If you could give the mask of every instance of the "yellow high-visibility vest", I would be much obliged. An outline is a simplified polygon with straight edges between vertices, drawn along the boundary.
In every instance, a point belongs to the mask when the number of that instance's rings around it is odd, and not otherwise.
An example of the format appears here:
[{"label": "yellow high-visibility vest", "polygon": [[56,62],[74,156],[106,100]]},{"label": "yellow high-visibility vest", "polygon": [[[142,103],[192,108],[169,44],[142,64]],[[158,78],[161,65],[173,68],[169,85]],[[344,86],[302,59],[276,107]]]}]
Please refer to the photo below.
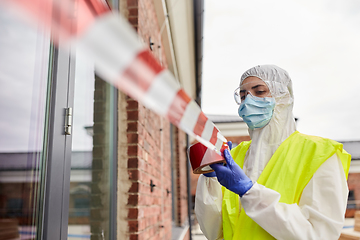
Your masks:
[{"label": "yellow high-visibility vest", "polygon": [[[296,131],[285,140],[278,148],[271,158],[256,182],[281,194],[280,202],[290,204],[299,203],[303,190],[319,167],[329,158],[336,153],[341,160],[344,170],[347,179],[351,157],[343,148],[342,144],[332,140],[324,138],[302,134]],[[223,232],[225,240],[235,239],[248,240],[256,240],[275,239],[248,216],[243,209],[240,211],[241,206],[238,195],[228,190],[223,187],[222,218],[223,216]],[[241,167],[243,167],[245,155],[252,141],[247,142],[243,142],[231,151],[234,161]]]}]

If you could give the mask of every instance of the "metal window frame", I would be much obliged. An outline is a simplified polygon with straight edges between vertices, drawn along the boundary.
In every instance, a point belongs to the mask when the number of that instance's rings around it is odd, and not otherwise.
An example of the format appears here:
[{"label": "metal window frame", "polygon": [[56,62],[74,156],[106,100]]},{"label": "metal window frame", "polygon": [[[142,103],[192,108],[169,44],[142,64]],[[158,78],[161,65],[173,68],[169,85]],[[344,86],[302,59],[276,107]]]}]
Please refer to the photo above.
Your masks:
[{"label": "metal window frame", "polygon": [[53,48],[53,56],[51,80],[50,104],[49,111],[47,143],[45,187],[42,229],[41,239],[67,239],[68,212],[69,206],[69,191],[71,163],[71,143],[72,139],[71,135],[65,135],[65,109],[69,107],[73,107],[74,87],[75,60],[70,57],[68,49],[60,48],[62,49]]},{"label": "metal window frame", "polygon": [[[111,106],[113,116],[110,121],[110,125],[112,128],[110,132],[113,136],[110,136],[110,142],[111,146],[110,147],[111,155],[110,155],[112,170],[110,173],[110,181],[111,185],[110,194],[110,206],[112,210],[110,213],[110,227],[109,231],[110,235],[110,239],[117,239],[117,186],[118,180],[117,176],[118,166],[117,161],[118,157],[118,125],[119,127],[118,120],[118,96],[119,92],[118,89],[112,86],[110,90]],[[106,0],[112,3],[111,5],[113,10],[116,11],[120,10],[119,0]]]},{"label": "metal window frame", "polygon": [[[71,48],[58,48],[52,48],[53,61],[51,65],[50,97],[49,112],[47,121],[48,125],[46,140],[47,148],[45,167],[45,186],[44,195],[42,200],[43,204],[42,222],[39,229],[41,233],[36,239],[57,239],[66,240],[68,235],[69,196],[70,184],[72,141],[72,135],[65,135],[65,110],[70,107],[73,108],[74,100],[75,68],[75,58],[70,55]],[[111,112],[110,125],[111,129],[110,142],[110,159],[111,163],[110,176],[110,223],[109,225],[110,239],[116,239],[117,228],[116,221],[117,217],[116,212],[117,190],[117,130],[118,124],[117,117],[118,109],[117,98],[118,90],[110,85]]]},{"label": "metal window frame", "polygon": [[[38,204],[41,208],[39,214],[42,216],[41,221],[38,225],[36,239],[67,240],[68,234],[69,200],[71,165],[72,141],[72,135],[65,135],[65,112],[67,108],[73,108],[74,102],[75,72],[75,66],[76,58],[71,56],[71,47],[62,43],[63,39],[59,39],[59,44],[62,48],[56,48],[52,44],[50,49],[49,78],[48,98],[49,98],[46,130],[45,143],[47,147],[44,153],[44,163],[45,171],[43,176],[44,188],[42,192],[42,198]],[[110,222],[109,227],[110,239],[116,239],[117,233],[117,226],[116,222],[117,216],[117,162],[118,116],[118,102],[117,100],[118,90],[110,85],[111,113],[110,124],[111,130],[109,151],[111,164],[110,175]]]},{"label": "metal window frame", "polygon": [[110,159],[111,163],[110,176],[110,220],[109,228],[110,226],[109,233],[110,239],[117,239],[117,180],[117,176],[118,166],[117,161],[118,147],[118,91],[115,87],[111,86],[110,91],[112,117],[110,120],[110,125],[112,129],[110,131],[110,146]]}]

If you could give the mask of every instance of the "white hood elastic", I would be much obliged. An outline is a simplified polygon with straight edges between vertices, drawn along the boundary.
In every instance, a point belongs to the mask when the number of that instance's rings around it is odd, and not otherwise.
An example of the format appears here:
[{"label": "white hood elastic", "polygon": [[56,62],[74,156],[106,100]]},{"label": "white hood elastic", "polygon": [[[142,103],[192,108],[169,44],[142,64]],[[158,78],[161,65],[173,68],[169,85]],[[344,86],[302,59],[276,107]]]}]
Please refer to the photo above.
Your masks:
[{"label": "white hood elastic", "polygon": [[252,76],[257,77],[265,82],[269,88],[270,92],[276,103],[273,115],[269,123],[264,127],[259,129],[249,130],[248,129],[252,142],[249,149],[245,157],[244,168],[244,172],[249,176],[252,181],[256,181],[272,156],[281,143],[296,130],[295,120],[292,112],[294,99],[291,79],[286,71],[274,65],[259,65],[248,70],[241,76],[240,87],[245,78]]}]

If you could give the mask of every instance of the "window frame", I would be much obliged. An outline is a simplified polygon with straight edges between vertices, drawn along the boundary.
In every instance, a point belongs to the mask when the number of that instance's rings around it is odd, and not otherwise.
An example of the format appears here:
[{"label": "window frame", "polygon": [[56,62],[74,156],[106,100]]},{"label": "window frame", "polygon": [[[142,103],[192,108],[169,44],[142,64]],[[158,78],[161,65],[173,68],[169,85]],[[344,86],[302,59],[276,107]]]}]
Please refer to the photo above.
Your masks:
[{"label": "window frame", "polygon": [[[51,43],[49,70],[50,83],[48,92],[49,94],[48,118],[46,120],[46,134],[44,142],[47,146],[47,151],[44,155],[45,163],[45,175],[43,179],[45,187],[42,191],[42,198],[40,198],[39,206],[42,207],[42,222],[38,223],[37,235],[37,239],[53,239],[66,240],[68,236],[69,203],[72,143],[72,135],[65,135],[65,114],[66,108],[74,108],[75,64],[76,59],[70,53],[72,49],[69,47],[65,48],[59,40],[61,48],[56,48]],[[111,109],[110,124],[112,134],[109,141],[110,155],[110,208],[111,206],[109,230],[110,239],[116,239],[117,231],[116,225],[117,213],[116,209],[117,193],[117,126],[117,98],[118,90],[112,86],[110,86]]]}]

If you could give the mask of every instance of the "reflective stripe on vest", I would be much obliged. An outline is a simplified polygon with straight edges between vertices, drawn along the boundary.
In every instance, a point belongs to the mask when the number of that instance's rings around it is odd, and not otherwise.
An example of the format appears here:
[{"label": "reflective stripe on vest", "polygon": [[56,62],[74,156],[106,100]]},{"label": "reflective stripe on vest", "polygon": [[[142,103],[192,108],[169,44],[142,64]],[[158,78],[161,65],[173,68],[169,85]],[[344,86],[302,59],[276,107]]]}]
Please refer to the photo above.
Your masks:
[{"label": "reflective stripe on vest", "polygon": [[[319,167],[329,158],[336,153],[341,160],[344,170],[346,178],[347,178],[350,165],[351,157],[343,148],[342,144],[332,140],[303,134],[296,131],[283,142],[276,151],[264,169],[257,181],[258,183],[276,191],[281,194],[280,202],[291,204],[295,203],[298,204],[303,190]],[[241,205],[238,195],[224,188],[223,189],[223,200],[222,204],[223,226],[224,240],[235,239],[254,240],[275,239],[263,229],[249,217],[248,217],[243,209],[240,211]],[[247,142],[243,142],[231,151],[232,156],[237,164],[242,167],[244,162],[245,155],[250,145],[251,141]]]}]

